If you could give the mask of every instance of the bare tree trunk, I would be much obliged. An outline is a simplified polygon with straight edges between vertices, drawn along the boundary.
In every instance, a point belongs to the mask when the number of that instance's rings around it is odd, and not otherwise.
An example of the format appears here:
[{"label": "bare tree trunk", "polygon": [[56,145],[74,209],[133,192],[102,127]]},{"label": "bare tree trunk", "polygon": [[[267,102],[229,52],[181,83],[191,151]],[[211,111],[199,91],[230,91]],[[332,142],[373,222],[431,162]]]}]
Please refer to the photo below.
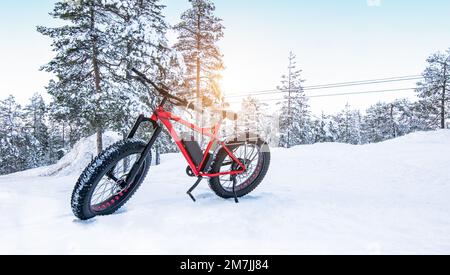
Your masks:
[{"label": "bare tree trunk", "polygon": [[291,114],[291,80],[292,74],[291,70],[292,64],[292,52],[290,52],[289,65],[289,73],[288,86],[289,92],[288,90],[289,95],[288,98],[288,123],[287,128],[288,126],[287,143],[287,148],[290,148],[291,146],[291,141],[290,143],[291,137],[290,138],[291,132],[291,119],[292,121]]},{"label": "bare tree trunk", "polygon": [[[101,87],[100,83],[101,79],[100,74],[100,70],[98,62],[98,55],[99,55],[97,42],[98,44],[98,39],[95,35],[91,38],[93,38],[93,61],[92,59],[93,65],[94,76],[95,86],[95,92],[99,94],[100,92],[101,94]],[[100,154],[103,150],[103,140],[102,136],[103,130],[97,118],[96,124],[95,122],[97,128],[96,130],[97,140],[96,138],[97,148],[97,153]],[[95,27],[95,17],[94,8],[95,7],[91,6],[91,30],[94,31]]]},{"label": "bare tree trunk", "polygon": [[[94,67],[95,83],[96,93],[101,93],[100,78],[100,74],[97,57],[97,50],[96,46],[94,46],[95,48],[94,52],[95,52],[93,61]],[[103,150],[103,140],[102,136],[103,130],[99,122],[98,121],[95,123],[99,124],[97,126],[97,151],[99,155]]]},{"label": "bare tree trunk", "polygon": [[445,106],[446,102],[446,98],[447,74],[447,63],[444,63],[444,76],[443,74],[444,80],[442,93],[441,110],[441,128],[444,129],[446,128],[445,122],[446,118]]},{"label": "bare tree trunk", "polygon": [[73,128],[71,123],[69,123],[69,146],[72,147],[73,145]]},{"label": "bare tree trunk", "polygon": [[446,116],[445,107],[445,102],[446,104],[445,95],[445,88],[443,88],[442,96],[441,107],[441,128],[444,129],[446,128],[445,121],[445,114]]},{"label": "bare tree trunk", "polygon": [[[201,16],[199,13],[197,16],[197,36],[196,34],[197,49],[196,80],[196,86],[197,102],[197,106],[203,108],[203,95],[201,91],[201,83],[200,85],[201,77],[201,62],[200,58],[201,44],[201,26],[200,19],[201,21]],[[197,112],[196,118],[196,122],[199,123],[199,126],[203,127],[202,123],[203,119],[201,114]],[[203,142],[203,136],[200,134],[198,134],[198,140],[202,146]]]},{"label": "bare tree trunk", "polygon": [[157,166],[161,164],[161,157],[160,150],[160,146],[156,146],[155,151],[155,165]]},{"label": "bare tree trunk", "polygon": [[201,74],[201,64],[200,59],[201,58],[197,57],[197,65],[196,80],[196,84],[197,102],[199,107],[202,106],[202,96],[203,96],[201,92],[200,82]]},{"label": "bare tree trunk", "polygon": [[65,138],[66,140],[65,135],[65,123],[63,120],[62,127],[62,146],[64,150],[65,148]]},{"label": "bare tree trunk", "polygon": [[442,88],[442,93],[441,112],[441,128],[444,129],[445,129],[445,115],[446,115],[445,111],[445,107],[447,92],[447,63],[444,63],[444,84]]},{"label": "bare tree trunk", "polygon": [[397,137],[397,133],[395,125],[394,116],[394,106],[392,103],[390,106],[390,116],[392,131],[392,137],[395,138]]},{"label": "bare tree trunk", "polygon": [[99,155],[103,150],[103,145],[102,130],[100,129],[98,129],[96,135],[97,152]]}]

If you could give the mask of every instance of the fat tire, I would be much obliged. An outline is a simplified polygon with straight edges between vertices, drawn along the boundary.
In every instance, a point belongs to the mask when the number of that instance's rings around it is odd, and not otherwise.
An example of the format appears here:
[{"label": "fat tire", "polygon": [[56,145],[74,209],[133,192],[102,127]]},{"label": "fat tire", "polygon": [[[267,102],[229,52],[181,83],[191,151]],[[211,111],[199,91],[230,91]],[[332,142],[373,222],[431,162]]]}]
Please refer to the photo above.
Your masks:
[{"label": "fat tire", "polygon": [[[236,195],[240,198],[245,196],[249,194],[255,190],[264,179],[268,171],[270,165],[271,157],[269,146],[262,139],[258,139],[256,143],[262,150],[262,156],[263,160],[262,167],[260,171],[258,176],[249,184],[245,188],[236,191]],[[214,177],[209,179],[209,186],[212,191],[218,196],[225,199],[229,199],[234,198],[234,193],[227,190],[223,188],[218,177]],[[222,148],[218,153],[210,169],[210,173],[214,174],[219,172],[223,162],[228,155],[225,149]],[[236,145],[230,145],[226,147],[232,151],[243,144],[238,144]]]},{"label": "fat tire", "polygon": [[123,198],[120,202],[101,213],[95,213],[91,208],[91,197],[97,185],[107,172],[117,163],[125,157],[134,154],[142,153],[146,147],[146,143],[144,141],[137,139],[127,139],[118,142],[107,148],[88,165],[79,178],[73,192],[71,202],[71,207],[74,214],[79,220],[88,220],[97,216],[102,216],[114,214],[116,212],[128,202],[138,189],[147,175],[151,162],[151,153],[147,158],[138,178],[131,184]]}]

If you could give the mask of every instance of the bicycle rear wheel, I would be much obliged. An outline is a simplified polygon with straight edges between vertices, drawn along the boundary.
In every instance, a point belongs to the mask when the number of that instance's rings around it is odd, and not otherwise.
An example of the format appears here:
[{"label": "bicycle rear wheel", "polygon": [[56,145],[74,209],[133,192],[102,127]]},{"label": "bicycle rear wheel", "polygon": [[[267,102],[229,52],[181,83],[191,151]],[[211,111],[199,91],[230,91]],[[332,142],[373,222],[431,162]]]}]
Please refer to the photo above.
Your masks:
[{"label": "bicycle rear wheel", "polygon": [[[270,164],[270,150],[267,144],[263,140],[259,139],[256,141],[250,141],[232,144],[227,146],[239,160],[243,164],[246,166],[246,171],[239,175],[235,176],[236,182],[235,189],[237,197],[243,197],[254,191],[259,185],[265,177],[268,171]],[[213,178],[210,179],[209,184],[214,193],[220,197],[227,199],[234,198],[233,186],[234,182],[233,176],[227,175]],[[240,170],[239,166],[228,154],[225,149],[221,149],[218,154],[212,166],[210,171],[212,174]]]}]

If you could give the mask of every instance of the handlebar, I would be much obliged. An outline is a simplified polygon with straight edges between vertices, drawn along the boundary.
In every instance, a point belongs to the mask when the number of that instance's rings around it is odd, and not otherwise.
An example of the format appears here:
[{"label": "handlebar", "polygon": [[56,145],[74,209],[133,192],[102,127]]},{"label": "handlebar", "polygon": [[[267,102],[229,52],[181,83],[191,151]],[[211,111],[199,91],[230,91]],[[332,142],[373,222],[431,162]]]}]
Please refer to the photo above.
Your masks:
[{"label": "handlebar", "polygon": [[178,105],[178,104],[182,105],[186,105],[189,103],[185,100],[173,95],[168,91],[167,87],[160,87],[148,78],[147,78],[145,74],[141,72],[134,68],[130,69],[138,76],[138,80],[145,84],[149,84],[163,96],[169,99],[171,99],[179,102],[174,104]]},{"label": "handlebar", "polygon": [[[170,93],[168,88],[163,85],[161,87],[157,85],[151,80],[143,73],[134,68],[130,69],[137,75],[137,79],[144,84],[149,84],[164,97],[168,99],[177,106],[185,107],[196,112],[202,113],[203,109],[190,102],[185,99],[175,96]],[[237,113],[229,111],[221,110],[211,107],[212,111],[216,113],[221,115],[223,119],[227,119],[235,121],[238,119]],[[203,97],[202,99],[204,103],[208,106],[213,106],[213,101],[207,97]],[[177,101],[175,102],[171,101],[172,100]]]}]

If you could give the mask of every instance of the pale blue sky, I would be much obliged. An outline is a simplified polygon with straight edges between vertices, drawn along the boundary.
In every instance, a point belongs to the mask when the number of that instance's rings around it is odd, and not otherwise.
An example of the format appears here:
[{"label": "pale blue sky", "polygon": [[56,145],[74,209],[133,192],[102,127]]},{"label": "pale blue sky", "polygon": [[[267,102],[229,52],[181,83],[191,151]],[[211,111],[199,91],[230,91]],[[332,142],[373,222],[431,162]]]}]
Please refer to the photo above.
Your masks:
[{"label": "pale blue sky", "polygon": [[[420,74],[424,67],[427,56],[435,51],[450,48],[450,1],[433,0],[429,1],[397,0],[356,0],[338,1],[326,0],[310,1],[288,0],[216,0],[217,15],[223,19],[226,30],[225,37],[220,44],[227,68],[224,74],[223,86],[227,93],[248,92],[275,88],[286,66],[288,53],[291,49],[297,54],[299,66],[304,70],[305,85],[310,85]],[[55,0],[1,0],[0,5],[0,98],[12,93],[23,103],[34,92],[45,92],[44,87],[51,75],[38,71],[39,66],[50,60],[52,56],[49,40],[35,32],[35,25],[51,25],[56,23],[48,16]],[[315,112],[333,112],[340,109],[348,102],[358,108],[364,108],[380,100],[387,100],[413,94],[406,91],[388,95],[382,94],[310,100]],[[415,83],[402,83],[311,92],[311,94],[375,90],[390,88],[408,88]],[[176,23],[180,13],[189,6],[185,0],[163,0],[167,6],[166,13],[169,23]]]}]

